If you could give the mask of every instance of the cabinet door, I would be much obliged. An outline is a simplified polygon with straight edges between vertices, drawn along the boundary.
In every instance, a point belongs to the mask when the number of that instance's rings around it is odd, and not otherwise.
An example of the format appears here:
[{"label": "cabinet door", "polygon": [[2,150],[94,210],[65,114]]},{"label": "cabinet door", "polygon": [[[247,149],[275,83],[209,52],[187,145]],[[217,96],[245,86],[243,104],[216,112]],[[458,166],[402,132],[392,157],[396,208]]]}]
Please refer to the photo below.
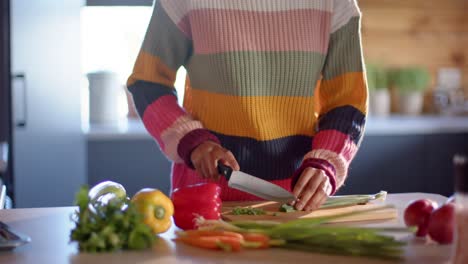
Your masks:
[{"label": "cabinet door", "polygon": [[80,66],[80,10],[84,3],[83,0],[68,0],[64,1],[52,0],[13,0],[11,4],[11,20],[12,76],[23,76],[20,82],[13,82],[13,117],[20,115],[22,120],[14,127],[14,165],[15,207],[34,207],[72,205],[75,191],[85,182],[85,141],[81,129],[80,92],[81,71]]}]

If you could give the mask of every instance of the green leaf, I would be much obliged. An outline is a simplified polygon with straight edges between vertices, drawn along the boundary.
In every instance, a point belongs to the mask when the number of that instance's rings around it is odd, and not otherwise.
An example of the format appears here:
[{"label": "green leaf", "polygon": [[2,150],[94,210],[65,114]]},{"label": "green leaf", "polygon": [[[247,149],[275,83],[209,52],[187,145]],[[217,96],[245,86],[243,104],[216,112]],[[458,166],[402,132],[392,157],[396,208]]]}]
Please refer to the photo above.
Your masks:
[{"label": "green leaf", "polygon": [[383,66],[373,64],[370,64],[366,65],[366,72],[368,87],[370,91],[372,91],[382,89],[388,89],[389,87],[389,79],[387,70],[382,67]]},{"label": "green leaf", "polygon": [[267,213],[262,209],[260,208],[244,207],[236,207],[232,210],[232,214],[235,215],[263,215]]},{"label": "green leaf", "polygon": [[128,243],[128,248],[133,249],[142,249],[150,247],[153,243],[155,238],[152,234],[150,229],[145,225],[140,225],[131,231],[129,236]]},{"label": "green leaf", "polygon": [[391,80],[395,87],[402,92],[423,91],[429,88],[429,84],[431,76],[429,72],[425,68],[419,67],[409,67],[405,68],[402,68],[391,71]]},{"label": "green leaf", "polygon": [[79,208],[81,212],[85,211],[89,203],[88,190],[89,192],[88,186],[84,185],[86,186],[82,186],[75,196],[75,203]]},{"label": "green leaf", "polygon": [[97,200],[91,204],[88,193],[88,189],[85,185],[77,192],[76,199],[76,203],[79,208],[71,217],[75,223],[75,228],[73,228],[70,234],[70,240],[78,242],[79,251],[92,252],[101,252],[114,251],[124,249],[141,249],[150,247],[155,242],[155,237],[150,229],[143,222],[143,217],[133,205],[129,199],[111,199],[107,201],[103,201]]}]

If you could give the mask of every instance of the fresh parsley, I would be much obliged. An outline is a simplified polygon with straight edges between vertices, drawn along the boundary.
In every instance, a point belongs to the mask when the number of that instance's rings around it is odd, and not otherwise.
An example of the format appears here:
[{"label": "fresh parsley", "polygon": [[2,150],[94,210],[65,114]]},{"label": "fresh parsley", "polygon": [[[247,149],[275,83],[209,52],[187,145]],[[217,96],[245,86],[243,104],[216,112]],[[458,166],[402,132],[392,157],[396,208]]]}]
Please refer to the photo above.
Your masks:
[{"label": "fresh parsley", "polygon": [[144,224],[142,216],[137,210],[128,198],[122,199],[110,199],[105,202],[99,201],[91,203],[88,193],[88,187],[82,187],[76,195],[76,204],[79,208],[72,215],[72,219],[75,224],[75,228],[71,231],[70,240],[78,242],[79,250],[86,252],[98,252],[115,251],[123,249],[143,249],[151,246],[155,242],[156,238],[149,227]]},{"label": "fresh parsley", "polygon": [[235,215],[263,215],[267,213],[262,209],[260,208],[244,207],[236,207],[232,210],[232,214]]}]

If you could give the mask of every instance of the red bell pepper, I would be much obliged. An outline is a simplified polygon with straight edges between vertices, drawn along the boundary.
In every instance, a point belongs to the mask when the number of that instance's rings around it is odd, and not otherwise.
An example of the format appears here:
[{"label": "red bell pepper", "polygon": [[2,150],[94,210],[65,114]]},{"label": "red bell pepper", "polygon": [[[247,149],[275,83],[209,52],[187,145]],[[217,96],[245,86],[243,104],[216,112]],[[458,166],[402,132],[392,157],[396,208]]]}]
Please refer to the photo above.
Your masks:
[{"label": "red bell pepper", "polygon": [[194,220],[198,215],[210,220],[219,220],[221,215],[221,207],[222,203],[220,197],[221,189],[216,183],[203,183],[201,184],[191,185],[174,190],[172,194],[172,199],[175,211],[173,216],[176,226],[184,230],[196,228]]}]

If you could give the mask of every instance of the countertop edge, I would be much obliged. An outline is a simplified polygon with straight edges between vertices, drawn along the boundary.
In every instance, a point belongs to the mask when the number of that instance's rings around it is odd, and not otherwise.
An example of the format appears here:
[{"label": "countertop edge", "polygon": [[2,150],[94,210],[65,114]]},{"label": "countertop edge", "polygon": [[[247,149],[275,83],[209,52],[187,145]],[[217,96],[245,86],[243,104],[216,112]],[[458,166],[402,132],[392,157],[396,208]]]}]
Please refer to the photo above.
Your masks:
[{"label": "countertop edge", "polygon": [[[365,135],[370,136],[405,135],[423,135],[446,134],[453,134],[468,133],[468,117],[421,116],[419,117],[389,116],[391,117],[369,117],[365,129]],[[152,140],[151,136],[147,131],[144,125],[137,119],[123,120],[117,123],[109,124],[83,124],[82,129],[83,133],[88,141],[124,140]]]}]

